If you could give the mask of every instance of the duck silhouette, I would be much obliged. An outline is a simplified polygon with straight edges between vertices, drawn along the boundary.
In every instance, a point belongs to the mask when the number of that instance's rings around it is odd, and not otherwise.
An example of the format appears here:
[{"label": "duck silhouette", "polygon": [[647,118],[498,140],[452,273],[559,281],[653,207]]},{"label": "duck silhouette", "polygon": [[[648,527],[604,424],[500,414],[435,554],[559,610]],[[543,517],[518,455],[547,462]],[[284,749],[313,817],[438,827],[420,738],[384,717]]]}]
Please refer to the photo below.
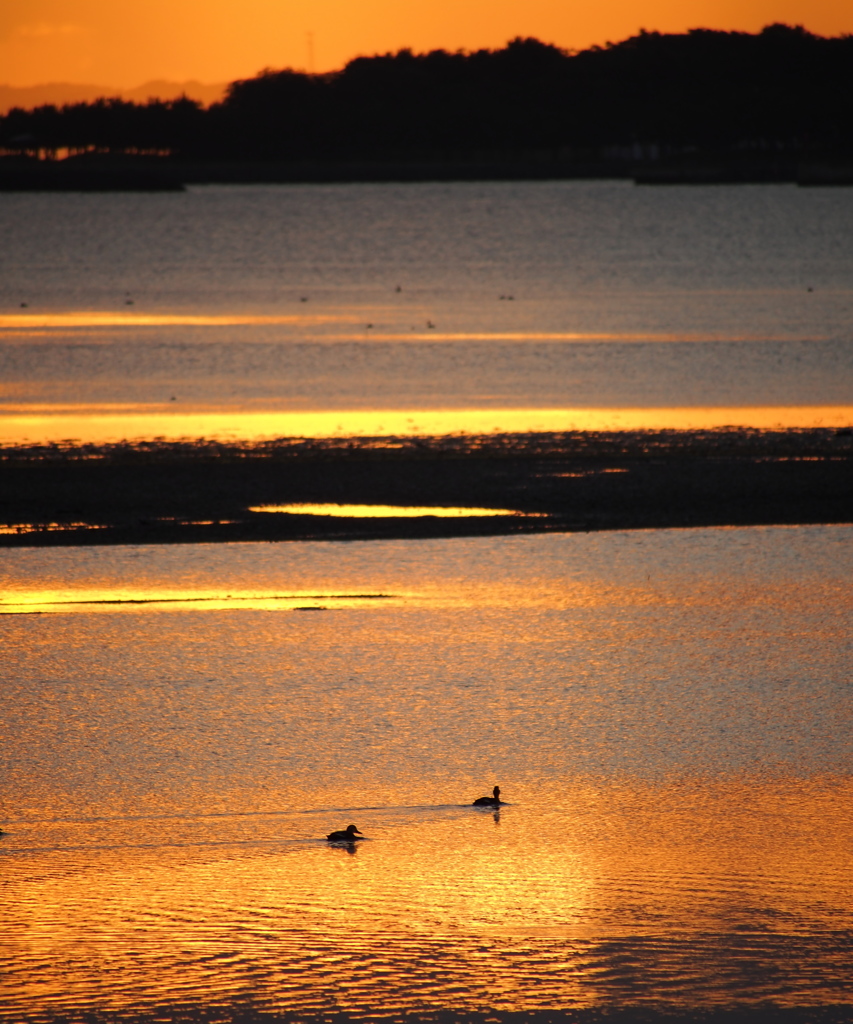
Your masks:
[{"label": "duck silhouette", "polygon": [[365,838],[360,832],[354,824],[350,824],[345,830],[334,831],[326,836],[327,840],[331,842],[354,842],[359,838]]},{"label": "duck silhouette", "polygon": [[473,803],[474,806],[495,806],[503,804],[500,798],[500,788],[496,785],[493,790],[493,797],[481,797],[476,799]]}]

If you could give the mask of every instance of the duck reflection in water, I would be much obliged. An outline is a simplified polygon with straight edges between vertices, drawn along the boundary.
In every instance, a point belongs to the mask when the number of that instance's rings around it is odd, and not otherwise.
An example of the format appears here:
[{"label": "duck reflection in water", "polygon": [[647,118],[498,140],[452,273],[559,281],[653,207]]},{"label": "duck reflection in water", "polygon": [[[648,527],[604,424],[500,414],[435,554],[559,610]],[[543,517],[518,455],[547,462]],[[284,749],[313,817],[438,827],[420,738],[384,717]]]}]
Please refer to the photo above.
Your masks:
[{"label": "duck reflection in water", "polygon": [[326,836],[328,842],[332,842],[353,844],[359,839],[366,838],[357,828],[354,824],[350,824],[345,830],[334,831]]},{"label": "duck reflection in water", "polygon": [[472,806],[482,806],[497,807],[502,805],[503,803],[500,799],[500,788],[496,785],[493,790],[493,797],[482,797],[475,799]]}]

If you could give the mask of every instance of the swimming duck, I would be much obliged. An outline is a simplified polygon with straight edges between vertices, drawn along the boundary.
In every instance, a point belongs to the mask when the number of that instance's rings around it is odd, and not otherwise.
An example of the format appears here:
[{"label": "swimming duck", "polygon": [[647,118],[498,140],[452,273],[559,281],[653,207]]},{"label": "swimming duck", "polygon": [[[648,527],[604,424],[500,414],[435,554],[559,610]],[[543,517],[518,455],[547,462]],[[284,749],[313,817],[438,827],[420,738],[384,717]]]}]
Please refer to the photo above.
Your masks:
[{"label": "swimming duck", "polygon": [[476,799],[473,803],[474,806],[490,806],[499,805],[503,802],[500,799],[500,790],[499,786],[495,786],[493,790],[493,797],[481,797]]},{"label": "swimming duck", "polygon": [[332,832],[326,837],[328,841],[335,842],[353,842],[360,838],[364,838],[363,834],[359,831],[355,825],[351,824],[344,830],[340,830]]}]

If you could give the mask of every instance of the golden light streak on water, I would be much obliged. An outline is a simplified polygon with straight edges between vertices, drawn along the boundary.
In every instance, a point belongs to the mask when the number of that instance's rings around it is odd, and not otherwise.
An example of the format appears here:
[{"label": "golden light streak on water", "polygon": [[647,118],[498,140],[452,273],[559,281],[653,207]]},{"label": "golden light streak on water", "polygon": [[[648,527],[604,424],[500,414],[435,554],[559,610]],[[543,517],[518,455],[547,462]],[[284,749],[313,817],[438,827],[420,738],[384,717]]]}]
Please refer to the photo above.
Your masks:
[{"label": "golden light streak on water", "polygon": [[[175,1000],[218,1004],[251,996],[256,1009],[304,1014],[334,1006],[360,1020],[377,1009],[415,1012],[426,1004],[466,1013],[490,1007],[501,1012],[580,1008],[632,999],[639,968],[646,996],[696,1009],[725,1005],[733,998],[761,1002],[763,990],[749,972],[781,957],[794,984],[774,988],[775,1005],[807,1005],[842,992],[845,981],[845,944],[840,934],[853,923],[843,898],[849,893],[851,781],[829,778],[762,783],[734,777],[711,783],[601,785],[577,779],[558,792],[522,792],[498,817],[461,805],[362,808],[356,820],[369,837],[352,852],[327,847],[321,837],[343,812],[194,816],[66,821],[39,841],[38,826],[21,829],[13,838],[30,855],[8,860],[6,882],[16,898],[5,947],[19,967],[9,979],[5,1007],[28,1013],[99,1008],[123,1015]],[[319,791],[302,794],[317,808],[331,795]],[[824,950],[820,967],[808,964],[816,943]]]},{"label": "golden light streak on water", "polygon": [[[56,337],[56,332],[67,329],[98,329],[102,328],[276,326],[309,328],[337,324],[358,325],[358,330],[342,333],[323,333],[311,337],[312,341],[346,342],[372,340],[384,342],[486,342],[490,341],[571,342],[652,342],[775,341],[775,335],[725,331],[575,331],[491,329],[473,331],[441,330],[436,327],[411,326],[404,330],[379,322],[382,318],[405,319],[426,316],[426,310],[409,308],[404,314],[396,307],[366,304],[334,312],[287,314],[256,314],[234,313],[212,314],[150,313],[123,311],[72,311],[19,314],[0,314],[0,339],[22,337]],[[809,341],[823,340],[811,333]]]},{"label": "golden light streak on water", "polygon": [[0,330],[23,332],[35,329],[52,329],[115,327],[214,326],[289,325],[307,325],[350,322],[355,318],[356,313],[330,314],[255,315],[251,314],[152,314],[78,311],[72,312],[37,314],[0,314]]},{"label": "golden light streak on water", "polygon": [[768,429],[824,427],[839,428],[853,425],[853,405],[809,406],[622,408],[351,410],[325,411],[210,411],[172,412],[168,406],[122,407],[127,410],[116,414],[113,406],[81,408],[74,412],[47,413],[43,405],[36,412],[23,407],[6,407],[0,414],[0,444],[55,443],[69,440],[94,444],[120,441],[204,439],[226,441],[257,441],[285,437],[327,438],[346,436],[443,436],[455,434],[484,435],[494,433],[685,429],[713,429],[729,427]]},{"label": "golden light streak on water", "polygon": [[[225,582],[218,582],[215,572],[190,574],[182,586],[176,586],[165,569],[134,585],[130,572],[83,574],[80,579],[63,587],[7,582],[0,596],[0,614],[123,612],[162,612],[240,610],[288,611],[305,609],[398,608],[427,611],[480,608],[504,609],[629,607],[680,604],[686,599],[697,605],[716,601],[716,584],[708,589],[695,582],[688,595],[673,593],[657,585],[613,584],[540,576],[532,583],[503,578],[484,580],[465,574],[457,578],[411,577],[387,566],[371,567],[345,580],[297,579],[280,568],[268,579],[258,579],[260,570],[253,562],[250,568],[235,574]],[[244,545],[216,545],[228,551]],[[772,586],[765,587],[765,597],[776,592]],[[320,548],[335,550],[319,541]],[[276,561],[283,556],[276,547]],[[405,562],[403,548],[399,556]]]},{"label": "golden light streak on water", "polygon": [[252,512],[293,514],[349,518],[416,518],[430,516],[441,518],[460,518],[486,516],[502,516],[525,515],[517,511],[505,509],[466,507],[367,505],[369,504],[324,504],[296,503],[294,504],[253,506],[248,509]]},{"label": "golden light streak on water", "polygon": [[401,594],[363,593],[359,594],[307,592],[275,593],[244,590],[234,590],[228,593],[206,589],[181,590],[167,587],[133,589],[126,586],[113,587],[105,586],[98,588],[83,588],[71,590],[23,590],[13,593],[7,592],[0,600],[0,614],[17,614],[53,612],[78,613],[131,611],[217,611],[233,609],[280,611],[325,608],[345,608],[362,607],[374,601],[389,602],[399,605],[406,602],[406,596]]},{"label": "golden light streak on water", "polygon": [[[616,595],[594,594],[591,589],[581,586],[567,586],[562,594],[523,592],[520,587],[443,587],[427,583],[388,593],[378,592],[348,593],[316,591],[272,592],[230,588],[228,593],[211,589],[176,589],[167,587],[132,589],[126,586],[108,586],[75,590],[23,589],[5,593],[0,600],[0,614],[91,613],[247,610],[281,612],[300,610],[330,610],[346,608],[364,608],[374,604],[415,609],[470,608],[486,605],[497,608],[547,606],[556,599],[567,607],[594,607]],[[637,591],[620,593],[618,599],[629,604],[644,603],[649,597]]]},{"label": "golden light streak on water", "polygon": [[[615,586],[601,580],[593,584],[577,580],[540,577],[523,584],[507,580],[481,581],[463,577],[450,580],[407,579],[404,574],[368,573],[359,580],[349,581],[349,588],[325,586],[287,588],[284,579],[278,588],[254,586],[246,575],[236,577],[226,588],[202,577],[196,586],[173,587],[166,581],[133,587],[124,579],[83,579],[75,586],[60,588],[19,585],[5,589],[0,597],[0,616],[39,613],[81,614],[244,610],[282,612],[288,611],[392,608],[425,611],[480,609],[560,609],[703,608],[717,605],[718,584],[696,581],[688,591],[662,586],[660,581]],[[763,588],[760,600],[784,606],[790,603],[790,591],[768,582]],[[757,601],[752,589],[730,585],[731,592],[748,605]],[[836,588],[813,585],[823,598],[840,597]]]}]

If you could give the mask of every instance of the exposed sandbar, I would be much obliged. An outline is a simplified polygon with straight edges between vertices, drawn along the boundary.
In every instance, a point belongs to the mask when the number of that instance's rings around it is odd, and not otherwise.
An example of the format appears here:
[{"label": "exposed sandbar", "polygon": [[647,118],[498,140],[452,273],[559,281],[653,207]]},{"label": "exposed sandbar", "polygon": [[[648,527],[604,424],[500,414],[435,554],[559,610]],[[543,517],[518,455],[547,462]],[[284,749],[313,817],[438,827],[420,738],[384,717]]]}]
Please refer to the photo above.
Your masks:
[{"label": "exposed sandbar", "polygon": [[[285,439],[253,445],[198,442],[10,447],[0,449],[0,546],[411,538],[648,528],[853,522],[853,435],[850,430],[820,429],[767,431],[731,430],[538,434],[417,438]],[[516,509],[522,515],[461,518],[354,519],[254,512],[249,507],[297,502]]]}]

